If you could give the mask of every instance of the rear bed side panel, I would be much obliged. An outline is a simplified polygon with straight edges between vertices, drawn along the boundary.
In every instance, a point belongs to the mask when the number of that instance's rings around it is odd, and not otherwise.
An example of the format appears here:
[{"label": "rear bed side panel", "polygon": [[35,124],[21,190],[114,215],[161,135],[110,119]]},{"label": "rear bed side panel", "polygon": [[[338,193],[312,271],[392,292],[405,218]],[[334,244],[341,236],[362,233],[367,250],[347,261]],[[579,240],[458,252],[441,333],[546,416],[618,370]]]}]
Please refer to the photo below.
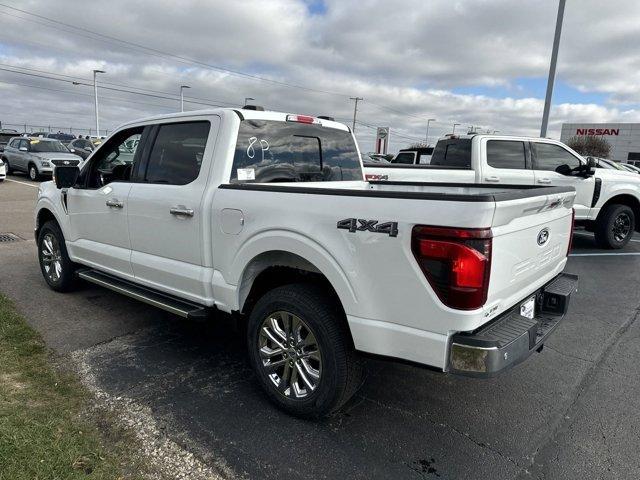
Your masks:
[{"label": "rear bed side panel", "polygon": [[467,183],[472,184],[476,182],[476,171],[469,169],[440,169],[417,165],[415,166],[395,165],[391,164],[382,166],[379,165],[373,166],[364,165],[364,172],[367,179],[395,181],[418,182],[435,182],[458,183]]},{"label": "rear bed side panel", "polygon": [[[228,298],[234,287],[239,285],[247,263],[262,252],[280,250],[296,254],[311,262],[333,283],[354,329],[362,333],[358,337],[360,349],[376,353],[392,355],[442,367],[447,337],[451,330],[462,330],[482,319],[483,311],[463,312],[452,310],[441,304],[427,282],[411,252],[411,231],[414,224],[453,225],[464,227],[490,227],[495,208],[493,202],[470,202],[461,206],[459,201],[431,201],[351,196],[220,189],[216,195],[213,228],[214,246],[213,255],[217,281],[216,298],[221,298],[218,292],[227,291],[222,296]],[[398,235],[394,237],[384,233],[338,229],[337,222],[349,218],[398,223]],[[224,209],[240,210],[245,221],[239,234],[222,233],[220,218]],[[409,355],[401,343],[413,329],[418,336],[423,335],[428,343]],[[235,304],[230,309],[238,309],[240,300],[236,291]],[[226,252],[236,252],[231,257]]]}]

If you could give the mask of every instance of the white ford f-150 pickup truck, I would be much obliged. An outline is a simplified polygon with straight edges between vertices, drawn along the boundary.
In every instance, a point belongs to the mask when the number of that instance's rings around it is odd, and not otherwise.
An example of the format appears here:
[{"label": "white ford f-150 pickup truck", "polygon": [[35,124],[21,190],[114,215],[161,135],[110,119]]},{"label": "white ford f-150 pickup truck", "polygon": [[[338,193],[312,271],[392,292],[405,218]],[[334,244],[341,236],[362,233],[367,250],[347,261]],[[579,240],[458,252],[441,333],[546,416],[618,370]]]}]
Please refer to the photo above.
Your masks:
[{"label": "white ford f-150 pickup truck", "polygon": [[35,233],[42,274],[50,287],[61,292],[72,289],[77,278],[92,282],[188,318],[213,317],[215,310],[231,313],[246,323],[248,354],[257,379],[275,404],[299,416],[320,416],[338,409],[362,383],[362,366],[357,351],[417,362],[451,373],[490,376],[521,361],[541,346],[565,313],[578,279],[563,272],[570,246],[574,189],[569,187],[370,184],[364,180],[359,152],[350,128],[325,118],[250,110],[219,109],[160,116],[120,126],[89,158],[82,167],[56,167],[53,181],[40,185],[35,215]]},{"label": "white ford f-150 pickup truck", "polygon": [[640,231],[640,177],[631,172],[594,168],[595,163],[585,159],[563,143],[550,139],[477,134],[440,139],[436,146],[429,164],[410,165],[382,164],[364,164],[366,180],[422,182],[467,183],[501,185],[506,184],[525,185],[570,186],[576,189],[575,210],[576,223],[594,232],[596,241],[600,247],[616,249],[624,247],[632,237],[634,230]]}]

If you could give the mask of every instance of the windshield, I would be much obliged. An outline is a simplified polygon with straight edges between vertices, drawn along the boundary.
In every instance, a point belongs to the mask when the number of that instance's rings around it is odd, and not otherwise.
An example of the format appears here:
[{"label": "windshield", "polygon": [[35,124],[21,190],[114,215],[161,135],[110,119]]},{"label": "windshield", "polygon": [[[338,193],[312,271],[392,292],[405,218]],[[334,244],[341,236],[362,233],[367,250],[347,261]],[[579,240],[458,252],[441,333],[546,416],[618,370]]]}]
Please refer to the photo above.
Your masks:
[{"label": "windshield", "polygon": [[283,182],[294,182],[362,180],[362,170],[354,140],[350,132],[313,124],[306,124],[294,122],[242,120],[239,130],[230,181]]},{"label": "windshield", "polygon": [[52,152],[63,152],[68,153],[69,151],[63,144],[58,141],[50,140],[30,140],[30,148],[31,152],[37,153]]}]

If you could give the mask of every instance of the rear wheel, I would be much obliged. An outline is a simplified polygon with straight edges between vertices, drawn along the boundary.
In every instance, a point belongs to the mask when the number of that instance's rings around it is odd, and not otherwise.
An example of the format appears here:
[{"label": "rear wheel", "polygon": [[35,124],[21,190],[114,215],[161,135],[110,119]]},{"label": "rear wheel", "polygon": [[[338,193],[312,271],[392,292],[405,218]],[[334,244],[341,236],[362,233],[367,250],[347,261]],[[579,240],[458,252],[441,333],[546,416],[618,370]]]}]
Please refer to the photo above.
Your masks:
[{"label": "rear wheel", "polygon": [[41,271],[46,282],[52,289],[61,292],[71,291],[75,286],[75,272],[76,266],[69,258],[65,243],[64,237],[60,228],[56,222],[51,220],[45,223],[40,229],[38,237],[38,257]]},{"label": "rear wheel", "polygon": [[633,211],[628,205],[612,204],[605,207],[601,212],[594,229],[595,239],[599,247],[607,249],[619,249],[624,247],[630,240],[635,228],[635,216]]},{"label": "rear wheel", "polygon": [[358,361],[350,339],[343,314],[335,301],[320,288],[309,284],[292,284],[276,288],[263,296],[257,303],[250,315],[248,325],[248,346],[250,361],[262,387],[273,402],[287,412],[297,416],[314,418],[324,416],[338,409],[355,393],[362,381],[362,366]]}]

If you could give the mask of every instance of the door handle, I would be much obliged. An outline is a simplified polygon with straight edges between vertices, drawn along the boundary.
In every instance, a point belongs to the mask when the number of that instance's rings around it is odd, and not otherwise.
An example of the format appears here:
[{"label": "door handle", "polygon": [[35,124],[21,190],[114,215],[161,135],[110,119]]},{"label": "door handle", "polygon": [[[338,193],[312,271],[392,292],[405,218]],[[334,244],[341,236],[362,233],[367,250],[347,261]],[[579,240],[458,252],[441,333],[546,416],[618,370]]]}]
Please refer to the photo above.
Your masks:
[{"label": "door handle", "polygon": [[194,215],[194,210],[186,207],[182,205],[178,205],[170,208],[170,212],[172,215],[179,216],[193,217]]},{"label": "door handle", "polygon": [[496,176],[487,176],[489,177],[485,177],[485,181],[490,182],[498,182],[500,181],[500,177]]},{"label": "door handle", "polygon": [[106,201],[106,205],[109,207],[118,208],[120,209],[124,207],[124,203],[119,201],[116,199],[110,199]]},{"label": "door handle", "polygon": [[541,178],[537,180],[538,183],[543,184],[549,184],[551,183],[551,179],[544,177],[546,178]]}]

